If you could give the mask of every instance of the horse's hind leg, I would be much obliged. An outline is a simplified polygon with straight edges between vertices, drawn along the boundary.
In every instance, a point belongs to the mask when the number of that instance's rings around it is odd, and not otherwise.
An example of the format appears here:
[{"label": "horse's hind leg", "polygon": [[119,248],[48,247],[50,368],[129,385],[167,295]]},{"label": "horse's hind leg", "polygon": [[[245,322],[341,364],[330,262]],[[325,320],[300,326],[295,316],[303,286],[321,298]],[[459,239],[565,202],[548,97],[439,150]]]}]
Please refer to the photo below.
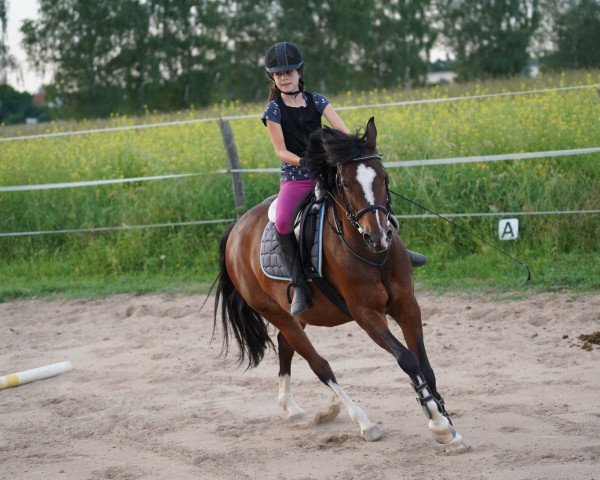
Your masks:
[{"label": "horse's hind leg", "polygon": [[287,414],[288,419],[295,421],[301,420],[305,418],[305,412],[296,402],[292,393],[291,386],[291,364],[294,351],[281,332],[277,334],[278,346],[278,352],[280,368],[279,373],[279,386],[278,403]]},{"label": "horse's hind leg", "polygon": [[320,380],[325,384],[330,387],[346,408],[351,418],[360,428],[361,434],[366,441],[375,441],[384,437],[384,432],[378,425],[372,422],[361,408],[354,403],[345,391],[338,383],[327,361],[317,353],[307,336],[299,322],[293,320],[280,326],[280,330],[287,343],[307,361],[310,367]]}]

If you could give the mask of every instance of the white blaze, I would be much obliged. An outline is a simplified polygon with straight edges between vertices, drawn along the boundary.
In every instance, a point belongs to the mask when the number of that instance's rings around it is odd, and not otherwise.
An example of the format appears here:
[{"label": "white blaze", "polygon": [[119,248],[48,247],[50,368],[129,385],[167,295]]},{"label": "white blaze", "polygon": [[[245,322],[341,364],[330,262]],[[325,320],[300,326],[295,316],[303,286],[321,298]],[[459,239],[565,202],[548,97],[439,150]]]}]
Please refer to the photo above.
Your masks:
[{"label": "white blaze", "polygon": [[365,195],[365,199],[372,205],[376,204],[375,203],[373,188],[373,181],[376,176],[376,173],[374,169],[363,164],[359,164],[357,171],[357,180],[362,187]]},{"label": "white blaze", "polygon": [[[373,168],[361,163],[357,169],[357,180],[362,187],[364,192],[365,198],[370,205],[375,205],[375,202],[373,186],[373,181],[376,176],[376,172]],[[388,243],[383,234],[382,235],[382,240],[384,247],[388,247]],[[376,216],[378,226],[381,232],[382,226],[378,216]]]}]

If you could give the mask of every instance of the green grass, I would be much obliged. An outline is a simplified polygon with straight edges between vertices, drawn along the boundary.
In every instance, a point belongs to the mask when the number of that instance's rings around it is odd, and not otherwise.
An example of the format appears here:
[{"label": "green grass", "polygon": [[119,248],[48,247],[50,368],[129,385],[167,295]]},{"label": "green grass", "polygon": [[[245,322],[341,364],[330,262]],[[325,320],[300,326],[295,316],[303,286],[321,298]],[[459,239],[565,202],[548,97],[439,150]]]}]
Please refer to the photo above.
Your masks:
[{"label": "green grass", "polygon": [[[531,267],[532,279],[530,283],[526,283],[527,271],[521,266],[496,252],[468,255],[450,260],[440,260],[435,253],[422,250],[431,257],[428,265],[415,269],[413,275],[417,291],[429,290],[441,293],[456,292],[481,293],[490,294],[499,298],[517,298],[541,292],[560,292],[564,291],[583,292],[600,290],[600,270],[597,253],[561,254],[546,258],[518,258]],[[123,293],[206,294],[217,276],[216,265],[211,269],[200,269],[192,267],[170,268],[145,272],[130,272],[106,275],[73,273],[78,271],[77,259],[51,258],[46,256],[34,261],[21,261],[2,266],[0,301],[60,294],[69,299],[99,297]]]},{"label": "green grass", "polygon": [[490,254],[470,255],[462,258],[436,263],[435,258],[431,258],[431,263],[425,267],[416,270],[414,274],[415,283],[421,287],[438,291],[462,291],[499,292],[506,294],[526,295],[546,291],[559,291],[570,290],[580,292],[600,289],[600,268],[597,254],[562,254],[547,258],[532,258],[516,257],[531,268],[532,280],[527,283],[527,269],[508,258],[492,253]]},{"label": "green grass", "polygon": [[[229,175],[214,173],[228,165],[217,122],[159,128],[2,143],[0,150],[0,185],[17,185],[187,173],[203,174],[183,179],[41,191],[0,193],[0,233],[106,227],[233,218],[236,214]],[[102,295],[130,291],[196,291],[215,277],[217,240],[224,225],[129,230],[109,233],[61,234],[0,238],[0,299],[61,293],[76,296]],[[553,150],[600,146],[600,103],[595,89],[419,105],[342,111],[341,115],[351,129],[365,124],[370,115],[376,116],[379,148],[387,161]],[[463,218],[456,222],[532,266],[533,284],[525,287],[522,268],[469,235],[438,219],[401,220],[401,232],[406,245],[431,257],[431,264],[415,273],[417,284],[434,289],[519,291],[594,290],[599,289],[600,215],[520,216],[520,238],[512,243],[497,240],[497,217]],[[438,213],[580,210],[600,209],[600,154],[583,156],[442,166],[389,169],[392,189]],[[600,72],[594,71],[481,84],[453,85],[441,88],[415,90],[352,92],[332,98],[334,105],[355,105],[600,83]],[[206,110],[133,118],[120,117],[99,121],[2,128],[2,136],[246,113],[260,113],[264,104],[241,105],[233,103]],[[243,168],[277,167],[278,163],[262,124],[255,118],[231,121]],[[270,174],[245,174],[247,208],[278,191],[278,176]],[[394,212],[399,215],[424,213],[417,207],[394,197]]]},{"label": "green grass", "polygon": [[123,293],[133,293],[194,294],[207,293],[216,276],[189,267],[177,269],[164,269],[159,271],[141,272],[137,271],[106,275],[94,274],[77,274],[80,259],[52,258],[45,256],[35,261],[25,261],[13,262],[9,265],[2,265],[2,288],[0,288],[0,302],[14,299],[47,296],[59,294],[64,297],[72,299],[100,297]]}]

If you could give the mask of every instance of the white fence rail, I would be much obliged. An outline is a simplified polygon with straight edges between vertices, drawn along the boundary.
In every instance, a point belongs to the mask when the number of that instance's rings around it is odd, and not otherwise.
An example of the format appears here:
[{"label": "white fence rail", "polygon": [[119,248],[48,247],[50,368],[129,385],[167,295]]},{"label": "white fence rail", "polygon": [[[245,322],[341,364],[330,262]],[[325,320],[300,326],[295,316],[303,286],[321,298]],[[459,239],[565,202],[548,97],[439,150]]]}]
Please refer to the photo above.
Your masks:
[{"label": "white fence rail", "polygon": [[95,186],[111,184],[115,184],[139,182],[157,180],[169,179],[205,175],[204,173],[191,173],[187,174],[174,174],[146,177],[137,177],[113,179],[96,180],[59,183],[10,186],[0,187],[0,192],[30,191],[37,190],[45,190],[71,188]]}]

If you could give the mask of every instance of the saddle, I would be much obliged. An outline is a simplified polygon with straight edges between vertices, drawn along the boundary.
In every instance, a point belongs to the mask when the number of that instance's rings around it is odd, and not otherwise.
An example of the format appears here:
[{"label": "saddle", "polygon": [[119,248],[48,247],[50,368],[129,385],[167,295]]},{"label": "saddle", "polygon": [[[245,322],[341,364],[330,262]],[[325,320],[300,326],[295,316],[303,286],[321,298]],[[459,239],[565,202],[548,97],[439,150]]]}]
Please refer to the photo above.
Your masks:
[{"label": "saddle", "polygon": [[[342,296],[322,274],[323,234],[323,226],[328,202],[318,199],[312,191],[301,204],[296,217],[294,231],[298,241],[300,255],[307,279],[318,287],[326,297],[344,313],[351,318],[348,308]],[[261,267],[266,276],[275,280],[292,281],[284,261],[276,238],[275,221],[276,197],[269,207],[269,220],[262,234],[260,246],[260,259]]]},{"label": "saddle", "polygon": [[[322,277],[322,235],[326,206],[324,202],[316,202],[313,194],[309,194],[301,203],[294,224],[294,229],[299,247],[299,251],[307,278]],[[269,208],[269,221],[263,232],[260,249],[261,267],[264,273],[270,278],[278,280],[292,281],[278,245],[274,221],[277,202],[275,197]]]}]

